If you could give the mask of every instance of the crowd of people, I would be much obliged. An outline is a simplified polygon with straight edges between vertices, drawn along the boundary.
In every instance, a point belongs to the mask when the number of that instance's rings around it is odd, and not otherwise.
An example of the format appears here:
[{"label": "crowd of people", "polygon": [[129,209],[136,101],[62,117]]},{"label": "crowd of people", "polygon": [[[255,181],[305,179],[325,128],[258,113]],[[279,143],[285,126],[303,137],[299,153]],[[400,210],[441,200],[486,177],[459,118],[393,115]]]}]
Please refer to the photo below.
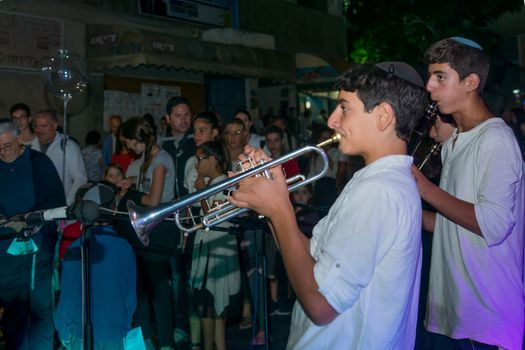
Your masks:
[{"label": "crowd of people", "polygon": [[[339,145],[323,145],[329,168],[320,181],[288,193],[288,182],[298,174],[315,175],[325,164],[316,154],[270,169],[271,176],[244,179],[231,191],[217,193],[181,211],[183,225],[193,226],[226,202],[255,211],[188,235],[165,220],[139,239],[125,213],[128,199],[150,210],[219,183],[247,166],[247,156],[255,163],[281,157],[301,144],[290,131],[286,116],[268,117],[259,135],[249,111],[240,109],[226,121],[208,110],[194,114],[186,97],[173,97],[166,103],[165,127],[158,127],[151,116],[107,119],[110,132],[104,137],[97,131],[88,131],[82,151],[78,143],[60,130],[56,111],[45,109],[33,114],[24,102],[12,106],[9,118],[0,121],[0,272],[1,329],[8,349],[53,349],[55,333],[64,349],[80,349],[86,337],[81,307],[81,246],[86,235],[92,255],[91,317],[95,349],[125,349],[131,333],[139,329],[147,349],[170,349],[184,342],[194,349],[226,349],[227,318],[240,309],[239,328],[253,328],[252,345],[264,345],[269,339],[264,317],[290,314],[279,298],[290,291],[278,291],[288,283],[297,299],[291,319],[288,349],[522,349],[524,330],[524,253],[525,183],[519,124],[509,127],[511,118],[497,118],[481,98],[489,69],[488,57],[478,43],[457,36],[436,42],[424,53],[429,75],[426,85],[415,69],[401,61],[362,65],[345,73],[335,84],[339,92],[334,112],[315,119],[310,143],[318,144],[338,133]],[[438,186],[415,166],[406,149],[413,132],[431,99],[440,110],[428,133],[441,147],[442,170]],[[77,203],[92,198],[109,212],[94,223],[67,220],[30,227],[15,215]],[[364,165],[349,176],[349,157],[361,156]],[[99,185],[111,188],[111,199],[101,199]],[[431,237],[431,251],[421,250],[425,235]],[[426,332],[417,332],[423,314]],[[264,313],[263,300],[268,299],[268,315]],[[60,255],[54,253],[60,239]]]},{"label": "crowd of people", "polygon": [[[254,232],[255,218],[248,214],[234,223],[225,223],[209,231],[201,230],[185,238],[174,224],[162,223],[152,231],[147,248],[139,241],[127,217],[119,216],[96,225],[91,234],[94,254],[92,287],[93,329],[95,344],[113,346],[125,337],[131,327],[140,327],[147,347],[166,349],[188,341],[194,349],[226,349],[225,330],[229,304],[235,303],[244,308],[241,328],[256,328],[254,343],[260,345],[266,341],[261,291],[256,287],[269,280],[271,296],[268,301],[271,315],[286,315],[290,312],[279,304],[278,283],[280,261],[277,248],[271,238],[263,240],[268,271],[263,274],[255,235],[267,236],[267,228]],[[8,144],[19,154],[37,154],[53,163],[53,170],[46,181],[52,181],[55,173],[54,191],[59,183],[66,201],[52,201],[42,207],[24,199],[22,207],[10,204],[1,212],[4,219],[23,212],[75,204],[89,197],[84,195],[99,184],[110,185],[114,194],[111,204],[98,203],[112,210],[126,212],[126,201],[131,199],[141,206],[155,208],[225,179],[229,171],[234,171],[239,157],[247,144],[265,148],[275,158],[284,155],[286,147],[297,147],[292,135],[286,136],[284,118],[273,118],[260,136],[256,131],[249,111],[240,108],[229,121],[222,121],[215,113],[204,111],[193,115],[188,99],[176,96],[167,102],[164,120],[169,127],[159,133],[153,119],[145,117],[133,117],[126,120],[116,115],[108,117],[109,134],[103,136],[95,129],[86,134],[84,148],[60,129],[56,110],[42,110],[33,115],[28,104],[18,103],[11,108],[11,118],[2,121],[6,135],[14,140]],[[61,274],[61,283],[55,280],[54,289],[60,289],[54,322],[61,345],[75,350],[82,342],[82,324],[79,297],[82,291],[79,272],[82,222],[62,221],[59,226],[38,234],[50,240],[46,262],[50,267],[43,276],[49,277],[54,271]],[[31,326],[26,332],[10,319],[20,312],[7,297],[0,295],[5,305],[4,336],[7,346],[15,348],[32,338]],[[333,146],[325,149],[330,153],[330,170],[326,176],[328,181],[320,191],[336,192],[337,166],[344,167],[345,160]],[[308,173],[318,166],[319,159],[299,161],[295,158],[283,166],[288,177]],[[192,219],[197,221],[209,211],[226,200],[225,195],[217,195],[191,208]],[[299,198],[297,204],[303,213],[329,209],[325,199],[320,198],[325,207],[318,209],[314,206],[313,189],[309,187],[310,195],[306,200]],[[48,300],[48,345],[40,347],[51,349],[53,341],[53,294],[43,293]],[[24,177],[17,177],[4,198],[28,183]],[[313,226],[321,216],[309,214],[308,225]],[[100,249],[114,252],[119,259],[109,259]],[[17,287],[22,303],[25,299],[23,283]],[[59,253],[55,260],[52,252],[58,240]],[[103,284],[117,281],[115,288],[105,288]],[[41,247],[35,256],[43,256],[45,250]],[[3,156],[2,162],[18,163]],[[325,125],[324,132],[328,136],[332,133]],[[40,186],[33,191],[39,194]]]}]

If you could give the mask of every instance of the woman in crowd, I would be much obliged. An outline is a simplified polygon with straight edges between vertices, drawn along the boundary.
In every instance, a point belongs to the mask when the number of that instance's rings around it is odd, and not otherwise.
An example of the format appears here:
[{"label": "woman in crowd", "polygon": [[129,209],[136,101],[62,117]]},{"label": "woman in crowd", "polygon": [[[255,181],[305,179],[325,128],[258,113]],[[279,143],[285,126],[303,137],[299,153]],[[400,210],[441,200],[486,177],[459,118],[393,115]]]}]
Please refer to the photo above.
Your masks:
[{"label": "woman in crowd", "polygon": [[232,167],[239,158],[239,155],[244,152],[244,147],[246,143],[245,132],[245,125],[241,119],[234,118],[224,126],[225,128],[223,133],[224,141],[228,151],[230,160],[232,161]]},{"label": "woman in crowd", "polygon": [[[169,280],[170,276],[170,257],[174,250],[175,240],[169,229],[160,224],[151,234],[151,241],[147,249],[136,250],[138,274],[138,306],[135,321],[142,328],[145,340],[152,337],[149,307],[149,301],[153,305],[159,341],[161,349],[170,349],[173,342],[173,319]],[[143,162],[138,176],[123,179],[118,186],[126,190],[135,184],[138,190],[144,193],[140,198],[141,206],[154,207],[173,199],[174,183],[174,166],[171,156],[156,143],[156,134],[149,123],[141,117],[134,117],[125,122],[121,127],[121,137],[127,148],[138,155],[142,155]]]}]

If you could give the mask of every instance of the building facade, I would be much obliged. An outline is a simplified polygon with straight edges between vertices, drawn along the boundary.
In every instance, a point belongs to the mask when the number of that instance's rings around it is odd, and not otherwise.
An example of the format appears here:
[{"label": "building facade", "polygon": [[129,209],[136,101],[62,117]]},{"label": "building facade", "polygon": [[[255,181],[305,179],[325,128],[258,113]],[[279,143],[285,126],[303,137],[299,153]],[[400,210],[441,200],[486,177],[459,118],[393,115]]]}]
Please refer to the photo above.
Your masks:
[{"label": "building facade", "polygon": [[[212,107],[227,121],[237,108],[248,108],[256,115],[270,107],[277,110],[297,107],[296,85],[305,79],[329,79],[338,74],[337,69],[327,69],[344,62],[346,51],[345,23],[342,14],[342,0],[313,1],[241,0],[188,1],[132,0],[80,0],[76,1],[54,0],[3,0],[0,4],[0,109],[5,116],[12,103],[25,102],[34,110],[51,107],[63,111],[63,99],[56,96],[57,84],[62,84],[60,88],[74,91],[67,103],[67,132],[81,142],[89,129],[103,130],[107,116],[119,113],[125,118],[150,112],[158,121],[165,112],[164,103],[169,96],[184,95],[191,101],[194,113]],[[87,83],[87,91],[76,91],[76,81],[69,74],[64,81],[49,80],[41,71],[58,50],[64,48],[75,54],[64,65]]]}]

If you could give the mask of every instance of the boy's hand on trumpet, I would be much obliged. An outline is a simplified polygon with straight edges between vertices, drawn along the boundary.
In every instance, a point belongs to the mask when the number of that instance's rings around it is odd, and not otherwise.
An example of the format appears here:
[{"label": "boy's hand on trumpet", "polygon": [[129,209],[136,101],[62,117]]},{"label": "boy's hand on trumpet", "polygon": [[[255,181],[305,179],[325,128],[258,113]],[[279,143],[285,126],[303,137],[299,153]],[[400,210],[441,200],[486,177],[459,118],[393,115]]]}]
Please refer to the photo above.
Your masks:
[{"label": "boy's hand on trumpet", "polygon": [[244,148],[244,153],[243,153],[239,156],[239,160],[243,161],[249,158],[253,159],[258,164],[261,160],[265,162],[272,160],[272,158],[265,153],[261,148],[256,148],[252,146],[248,145],[247,144]]},{"label": "boy's hand on trumpet", "polygon": [[272,160],[263,150],[259,148],[255,148],[247,144],[244,148],[244,153],[240,154],[236,163],[236,166],[232,172],[228,172],[228,176],[232,177],[241,172],[246,171],[258,165],[262,162],[266,162]]},{"label": "boy's hand on trumpet", "polygon": [[[242,180],[238,185],[238,189],[231,193],[228,199],[234,206],[245,208],[249,208],[266,217],[271,220],[271,219],[287,210],[291,210],[293,213],[293,208],[290,202],[288,188],[281,166],[277,166],[268,170],[271,175],[272,179],[262,176],[255,176]],[[249,158],[253,159],[255,164],[259,164],[261,160],[266,162],[272,159],[260,149],[256,149],[250,146],[246,146],[244,154],[239,156],[239,160],[244,161]]]}]

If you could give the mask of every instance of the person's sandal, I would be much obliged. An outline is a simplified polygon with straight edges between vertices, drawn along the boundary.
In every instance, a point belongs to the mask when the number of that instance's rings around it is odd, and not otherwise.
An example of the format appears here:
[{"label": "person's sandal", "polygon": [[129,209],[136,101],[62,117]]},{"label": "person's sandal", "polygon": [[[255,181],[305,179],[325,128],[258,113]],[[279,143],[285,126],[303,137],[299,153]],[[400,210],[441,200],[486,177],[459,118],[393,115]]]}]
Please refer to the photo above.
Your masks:
[{"label": "person's sandal", "polygon": [[265,334],[263,331],[259,331],[256,336],[252,339],[251,345],[256,346],[265,345]]},{"label": "person's sandal", "polygon": [[252,321],[251,317],[246,317],[248,316],[244,317],[243,316],[241,323],[239,325],[239,330],[248,329],[252,327]]}]

